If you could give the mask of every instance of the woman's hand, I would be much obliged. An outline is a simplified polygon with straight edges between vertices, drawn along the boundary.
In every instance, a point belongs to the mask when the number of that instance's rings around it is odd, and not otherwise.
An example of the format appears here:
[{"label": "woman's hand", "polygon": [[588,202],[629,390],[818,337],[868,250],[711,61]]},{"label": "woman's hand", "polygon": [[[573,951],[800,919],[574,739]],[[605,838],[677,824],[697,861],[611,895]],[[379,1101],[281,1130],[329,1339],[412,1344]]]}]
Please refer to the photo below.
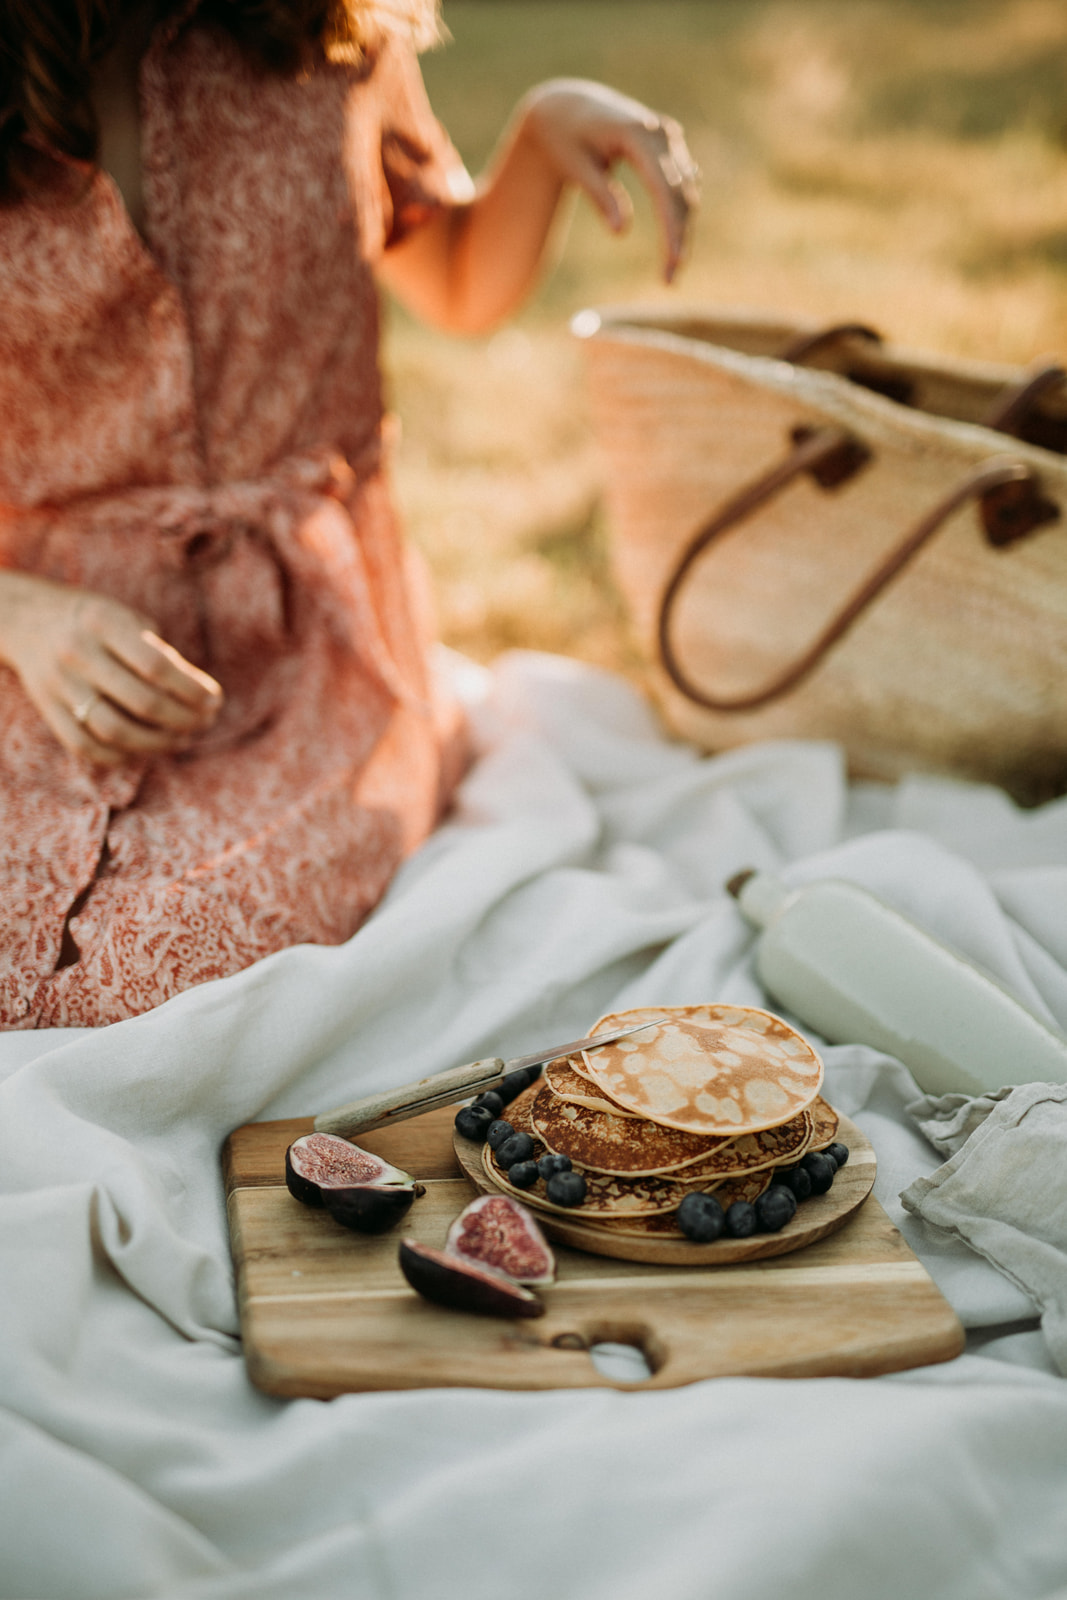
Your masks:
[{"label": "woman's hand", "polygon": [[573,186],[587,193],[614,231],[624,230],[630,218],[630,201],[612,172],[620,161],[631,164],[651,196],[664,241],[664,274],[671,281],[686,249],[690,216],[698,201],[697,170],[678,124],[611,89],[585,80],[557,79],[536,87],[520,103],[487,174],[480,179],[470,200],[441,208],[422,226],[388,250],[378,270],[387,287],[422,319],[453,333],[481,333],[494,326],[521,303],[542,269],[562,195]]},{"label": "woman's hand", "polygon": [[73,754],[106,767],[180,749],[213,723],[222,705],[222,689],[212,677],[191,664],[156,634],[150,620],[106,596],[10,570],[0,574],[0,659],[17,673],[28,695],[62,745]]},{"label": "woman's hand", "polygon": [[631,222],[632,208],[626,189],[612,174],[620,161],[632,166],[650,195],[660,226],[665,251],[664,278],[671,282],[684,256],[691,217],[699,201],[698,170],[688,150],[680,124],[603,85],[575,78],[548,81],[530,92],[520,109],[519,138],[531,139],[562,180],[584,190],[614,232],[623,232]]}]

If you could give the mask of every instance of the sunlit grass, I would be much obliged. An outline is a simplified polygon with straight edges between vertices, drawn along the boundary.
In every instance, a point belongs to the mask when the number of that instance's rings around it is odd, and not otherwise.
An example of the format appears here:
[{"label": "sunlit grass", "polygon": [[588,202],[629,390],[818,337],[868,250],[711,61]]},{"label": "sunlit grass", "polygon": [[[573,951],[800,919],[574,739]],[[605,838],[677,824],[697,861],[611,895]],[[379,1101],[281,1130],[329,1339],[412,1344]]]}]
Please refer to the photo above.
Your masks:
[{"label": "sunlit grass", "polygon": [[423,62],[434,105],[472,168],[484,162],[513,102],[529,84],[556,73],[599,77],[682,119],[704,174],[704,205],[689,267],[674,291],[657,285],[657,249],[648,209],[637,195],[634,230],[619,242],[582,206],[574,216],[559,265],[514,326],[486,340],[461,343],[426,333],[400,314],[393,317],[388,347],[395,403],[405,425],[397,478],[408,524],[435,573],[442,630],[447,640],[483,660],[515,644],[561,650],[625,670],[633,666],[621,612],[610,586],[595,454],[582,405],[580,353],[566,331],[570,314],[587,304],[633,300],[740,304],[816,317],[870,321],[907,344],[1016,362],[1067,350],[1067,5],[1051,0],[445,0],[453,44]]}]

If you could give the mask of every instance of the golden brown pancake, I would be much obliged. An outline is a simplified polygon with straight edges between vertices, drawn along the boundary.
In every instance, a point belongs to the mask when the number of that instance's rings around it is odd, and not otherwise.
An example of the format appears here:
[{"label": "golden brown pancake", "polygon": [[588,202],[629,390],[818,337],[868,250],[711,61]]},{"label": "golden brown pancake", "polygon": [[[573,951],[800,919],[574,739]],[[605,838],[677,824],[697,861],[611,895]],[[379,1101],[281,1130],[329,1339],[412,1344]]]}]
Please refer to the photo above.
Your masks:
[{"label": "golden brown pancake", "polygon": [[697,1005],[635,1008],[608,1014],[600,1018],[590,1030],[590,1036],[617,1028],[637,1027],[644,1023],[651,1023],[661,1019],[687,1021],[700,1026],[715,1026],[721,1023],[725,1013],[747,1013],[755,1008],[728,1005],[708,1002]]},{"label": "golden brown pancake", "polygon": [[[677,1228],[674,1212],[663,1212],[652,1215],[638,1217],[594,1218],[588,1224],[599,1231],[615,1236],[640,1238],[661,1237],[683,1240],[686,1236]],[[772,1173],[760,1172],[729,1180],[713,1188],[709,1186],[705,1192],[712,1192],[725,1210],[736,1201],[754,1202],[770,1184]]]},{"label": "golden brown pancake", "polygon": [[526,1132],[537,1141],[537,1136],[530,1115],[534,1103],[543,1086],[542,1080],[537,1079],[519,1094],[505,1109],[503,1115],[517,1132]]},{"label": "golden brown pancake", "polygon": [[726,1143],[701,1161],[672,1170],[672,1176],[693,1187],[705,1187],[717,1180],[770,1169],[796,1162],[810,1147],[813,1124],[812,1112],[807,1110],[778,1127],[740,1136]]},{"label": "golden brown pancake", "polygon": [[589,1109],[627,1118],[636,1118],[638,1114],[627,1110],[611,1100],[587,1077],[578,1073],[573,1058],[560,1058],[547,1064],[543,1074],[543,1080],[557,1098]]},{"label": "golden brown pancake", "polygon": [[[531,1208],[583,1220],[596,1217],[634,1217],[676,1210],[687,1192],[682,1185],[656,1176],[626,1178],[583,1171],[587,1189],[585,1200],[577,1207],[561,1207],[547,1200],[545,1180],[540,1179],[531,1188],[521,1189],[510,1183],[506,1170],[499,1165],[494,1151],[486,1143],[483,1147],[483,1167],[490,1179],[503,1190]],[[545,1146],[535,1140],[535,1160],[545,1153]]]},{"label": "golden brown pancake", "polygon": [[681,1240],[685,1237],[677,1227],[674,1210],[641,1217],[607,1218],[586,1219],[579,1215],[578,1220],[595,1231],[616,1237],[647,1238],[668,1238]]},{"label": "golden brown pancake", "polygon": [[711,1191],[725,1210],[736,1201],[752,1203],[770,1186],[773,1178],[773,1170],[763,1170],[733,1177],[714,1187]]},{"label": "golden brown pancake", "polygon": [[809,1149],[813,1151],[822,1150],[835,1141],[839,1125],[838,1113],[819,1095],[810,1109],[813,1120],[813,1134]]},{"label": "golden brown pancake", "polygon": [[559,1099],[546,1084],[535,1099],[530,1117],[536,1135],[553,1152],[565,1154],[586,1171],[628,1176],[663,1174],[687,1163],[708,1158],[724,1141],[706,1139],[635,1116],[621,1117]]},{"label": "golden brown pancake", "polygon": [[[779,1018],[755,1007],[721,1006],[667,1008],[670,1020],[582,1054],[585,1072],[613,1101],[662,1126],[706,1137],[730,1137],[775,1126],[797,1115],[814,1101],[823,1078],[822,1062],[806,1040]],[[645,1008],[601,1018],[593,1031],[629,1026],[663,1015],[663,1011]]]}]

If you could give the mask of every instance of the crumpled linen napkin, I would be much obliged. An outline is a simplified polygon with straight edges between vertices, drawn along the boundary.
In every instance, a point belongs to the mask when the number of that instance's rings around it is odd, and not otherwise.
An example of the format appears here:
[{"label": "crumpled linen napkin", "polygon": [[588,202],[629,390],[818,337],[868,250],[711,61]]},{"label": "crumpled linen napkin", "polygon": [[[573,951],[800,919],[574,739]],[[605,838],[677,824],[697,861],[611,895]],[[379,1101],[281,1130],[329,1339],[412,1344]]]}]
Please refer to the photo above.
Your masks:
[{"label": "crumpled linen napkin", "polygon": [[1034,1300],[1041,1312],[1043,1332],[1056,1367],[1067,1377],[1067,1085],[1032,1083],[973,1098],[956,1094],[913,1101],[905,1109],[935,1147],[951,1158],[930,1176],[917,1179],[900,1196],[903,1205],[918,1216],[961,1239],[987,1259]]}]

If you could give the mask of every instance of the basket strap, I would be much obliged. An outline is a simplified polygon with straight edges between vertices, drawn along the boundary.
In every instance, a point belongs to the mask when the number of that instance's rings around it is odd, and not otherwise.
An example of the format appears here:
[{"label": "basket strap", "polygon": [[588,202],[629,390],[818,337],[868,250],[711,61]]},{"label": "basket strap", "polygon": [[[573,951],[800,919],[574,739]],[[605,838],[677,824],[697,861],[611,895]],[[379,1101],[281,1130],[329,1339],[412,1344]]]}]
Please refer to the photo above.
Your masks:
[{"label": "basket strap", "polygon": [[1041,396],[1059,386],[1067,379],[1067,372],[1057,363],[1041,363],[1026,373],[1020,381],[1007,387],[998,395],[982,421],[983,426],[1008,434],[1017,434],[1021,432],[1034,405]]},{"label": "basket strap", "polygon": [[777,359],[796,364],[802,364],[824,349],[847,339],[862,339],[879,345],[883,343],[883,336],[873,328],[861,323],[840,323],[824,327],[814,332],[795,336],[778,354]]},{"label": "basket strap", "polygon": [[[1021,379],[1005,387],[996,397],[981,420],[981,425],[1009,435],[1021,436],[1032,410],[1042,396],[1063,384],[1067,377],[1067,372],[1060,364],[1043,361],[1028,369]],[[817,355],[843,341],[860,339],[877,346],[884,344],[884,338],[877,330],[863,323],[843,322],[793,337],[778,353],[778,359],[801,366]]]},{"label": "basket strap", "polygon": [[[876,354],[885,347],[884,337],[874,328],[858,322],[843,322],[795,336],[778,352],[777,359],[799,366],[808,365],[824,352],[846,345],[844,370],[836,366],[830,368],[850,382],[905,406],[915,405],[915,380],[907,367],[887,357],[879,362]],[[860,341],[869,347],[866,357],[856,347]]]},{"label": "basket strap", "polygon": [[826,488],[845,482],[870,458],[866,447],[840,427],[794,429],[792,450],[780,461],[725,502],[689,541],[676,564],[661,600],[658,621],[658,644],[663,665],[674,685],[695,704],[716,712],[742,712],[759,708],[795,688],[950,516],[971,498],[979,497],[986,535],[994,545],[1005,545],[1061,515],[1058,506],[1041,494],[1039,478],[1028,463],[1000,456],[978,466],[913,526],[800,656],[756,691],[733,696],[719,695],[694,683],[681,668],[671,638],[671,623],[678,596],[696,561],[712,543],[763,506],[796,478],[807,472]]}]

